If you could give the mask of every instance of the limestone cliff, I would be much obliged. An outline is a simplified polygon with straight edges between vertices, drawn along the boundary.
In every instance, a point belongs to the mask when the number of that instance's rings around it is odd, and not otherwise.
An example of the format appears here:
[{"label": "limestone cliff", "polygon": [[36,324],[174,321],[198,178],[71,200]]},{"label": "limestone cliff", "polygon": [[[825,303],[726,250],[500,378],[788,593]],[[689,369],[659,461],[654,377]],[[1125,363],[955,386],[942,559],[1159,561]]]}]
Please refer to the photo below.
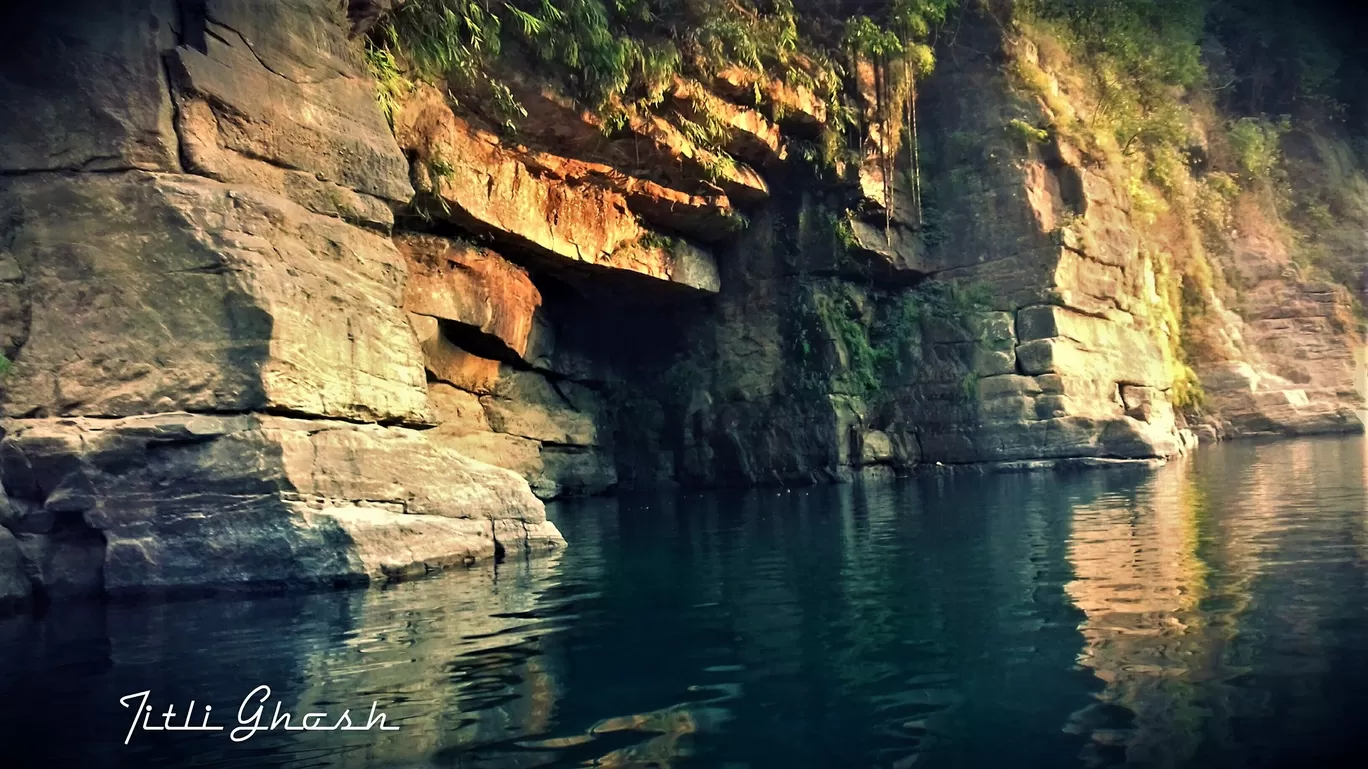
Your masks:
[{"label": "limestone cliff", "polygon": [[929,120],[932,194],[946,206],[932,257],[945,276],[984,280],[998,289],[998,306],[1015,312],[1018,373],[1036,375],[1041,388],[1025,384],[1025,395],[1049,391],[1045,376],[1063,376],[1068,413],[1113,421],[1107,444],[1120,437],[1118,424],[1145,424],[1131,444],[1134,455],[1168,456],[1193,443],[1187,426],[1209,439],[1264,434],[1289,434],[1361,430],[1362,395],[1355,386],[1356,354],[1362,345],[1354,298],[1344,286],[1311,275],[1288,256],[1297,231],[1282,222],[1264,189],[1239,190],[1213,166],[1223,122],[1200,92],[1193,94],[1193,124],[1183,128],[1198,143],[1181,150],[1188,166],[1173,170],[1169,189],[1162,189],[1110,138],[1082,118],[1101,110],[1093,81],[1098,78],[1039,27],[1011,15],[1009,3],[970,15],[946,51],[947,64],[922,95]]},{"label": "limestone cliff", "polygon": [[[868,62],[854,67],[848,97],[863,113],[856,156],[825,166],[803,153],[828,120],[825,103],[811,93],[730,70],[706,82],[677,76],[654,113],[633,114],[619,129],[566,95],[561,83],[520,70],[498,72],[527,115],[510,135],[491,104],[419,83],[395,96],[394,131],[414,165],[415,201],[398,226],[430,234],[402,240],[416,275],[444,253],[468,296],[459,306],[412,298],[434,392],[446,405],[439,432],[466,453],[522,472],[542,496],[667,483],[694,485],[811,482],[879,468],[903,472],[920,464],[988,463],[1007,468],[1162,460],[1195,446],[1196,437],[1360,429],[1353,355],[1359,344],[1351,297],[1343,287],[1305,277],[1286,256],[1285,233],[1258,227],[1268,213],[1254,191],[1235,201],[1225,248],[1209,256],[1190,214],[1140,210],[1134,174],[1120,151],[1048,126],[1057,110],[1084,111],[1091,97],[1077,61],[1041,59],[1031,29],[1011,18],[1012,5],[967,3],[938,51],[939,67],[915,94],[921,121],[920,191],[874,119],[876,89]],[[1188,265],[1247,275],[1238,310],[1226,306],[1235,297],[1182,275]],[[459,264],[477,252],[482,263],[507,260],[505,285],[479,288]],[[702,114],[725,127],[718,146],[704,146],[683,129]],[[495,322],[480,296],[518,316]],[[1208,322],[1184,317],[1185,290]]]},{"label": "limestone cliff", "polygon": [[55,3],[16,13],[12,27],[27,29],[0,71],[0,104],[14,116],[0,127],[0,337],[13,364],[3,382],[0,464],[7,501],[0,510],[0,601],[128,590],[256,583],[327,584],[395,576],[553,545],[561,540],[522,478],[436,443],[419,342],[403,310],[408,265],[390,236],[392,208],[412,198],[408,165],[383,118],[340,9],[330,2],[144,2]]},{"label": "limestone cliff", "polygon": [[[112,5],[68,0],[13,19],[29,31],[0,71],[0,106],[28,118],[0,125],[0,343],[12,366],[0,383],[4,433],[0,448],[0,601],[134,589],[379,579],[553,546],[559,539],[539,500],[631,487],[812,482],[933,465],[985,464],[1009,469],[1162,461],[1215,437],[1360,429],[1354,355],[1361,345],[1350,292],[1295,263],[1291,231],[1257,189],[1230,195],[1224,225],[1209,232],[1183,207],[1152,208],[1123,148],[1096,139],[1077,115],[1097,110],[1086,69],[1005,2],[965,2],[936,46],[937,72],[904,90],[906,115],[890,121],[887,71],[852,55],[839,94],[739,67],[671,74],[653,108],[605,118],[540,69],[500,61],[498,100],[463,90],[457,78],[422,76],[369,39],[396,4],[318,0],[132,0]],[[820,147],[842,120],[853,125],[834,154]],[[1196,186],[1211,169],[1194,162],[1181,176]],[[1191,132],[1212,132],[1220,117],[1206,111]],[[1189,157],[1220,155],[1214,141]]]}]

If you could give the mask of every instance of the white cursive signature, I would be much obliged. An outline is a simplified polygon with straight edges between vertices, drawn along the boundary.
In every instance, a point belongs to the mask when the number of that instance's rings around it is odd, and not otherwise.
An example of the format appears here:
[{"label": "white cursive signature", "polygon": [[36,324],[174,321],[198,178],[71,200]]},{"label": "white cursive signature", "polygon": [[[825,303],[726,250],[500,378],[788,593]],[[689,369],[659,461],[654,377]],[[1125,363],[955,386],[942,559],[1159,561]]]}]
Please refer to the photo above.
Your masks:
[{"label": "white cursive signature", "polygon": [[[229,732],[233,742],[244,742],[260,732],[280,729],[286,731],[369,731],[373,729],[384,731],[398,731],[400,726],[386,724],[386,715],[378,710],[378,701],[373,701],[365,724],[353,724],[350,709],[345,710],[334,720],[325,712],[307,712],[295,722],[295,714],[282,710],[282,703],[276,700],[269,725],[264,725],[263,718],[271,693],[270,686],[260,685],[253,689],[243,700],[238,709],[237,718],[238,727]],[[183,722],[172,720],[181,718],[173,704],[168,704],[165,712],[156,715],[161,722],[154,722],[154,707],[148,703],[151,697],[151,689],[123,696],[119,701],[124,708],[133,708],[134,714],[123,744],[129,745],[135,732],[177,731],[200,732],[219,732],[225,730],[226,726],[210,724],[213,707],[205,704],[199,724],[193,724],[196,703],[192,700],[185,710]]]},{"label": "white cursive signature", "polygon": [[291,725],[292,714],[287,711],[282,714],[280,701],[276,702],[269,728],[261,725],[264,708],[259,704],[250,716],[246,715],[250,703],[255,699],[263,703],[269,699],[271,691],[268,686],[262,685],[252,690],[243,701],[238,710],[238,722],[243,725],[233,730],[230,735],[232,741],[239,742],[249,739],[259,731],[281,728],[287,731],[368,731],[377,727],[383,731],[397,731],[400,727],[385,725],[386,717],[384,713],[377,713],[378,703],[373,701],[366,725],[353,725],[349,708],[330,726],[321,725],[328,716],[326,712],[305,713],[299,725]]}]

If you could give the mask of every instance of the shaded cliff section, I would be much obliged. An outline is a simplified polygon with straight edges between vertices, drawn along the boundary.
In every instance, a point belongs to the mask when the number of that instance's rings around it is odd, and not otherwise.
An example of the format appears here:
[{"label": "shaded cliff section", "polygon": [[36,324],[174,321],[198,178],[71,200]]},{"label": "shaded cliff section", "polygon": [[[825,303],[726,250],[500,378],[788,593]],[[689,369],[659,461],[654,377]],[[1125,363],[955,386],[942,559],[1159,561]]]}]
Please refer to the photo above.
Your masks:
[{"label": "shaded cliff section", "polygon": [[0,130],[0,336],[11,365],[0,388],[4,440],[0,442],[0,602],[206,586],[333,584],[391,578],[553,547],[562,541],[523,479],[509,471],[475,461],[429,438],[433,417],[419,342],[402,307],[408,264],[390,236],[392,208],[412,198],[408,166],[381,114],[341,9],[331,2],[57,2],[6,11],[12,28],[25,30],[0,70],[0,104],[13,116]]}]

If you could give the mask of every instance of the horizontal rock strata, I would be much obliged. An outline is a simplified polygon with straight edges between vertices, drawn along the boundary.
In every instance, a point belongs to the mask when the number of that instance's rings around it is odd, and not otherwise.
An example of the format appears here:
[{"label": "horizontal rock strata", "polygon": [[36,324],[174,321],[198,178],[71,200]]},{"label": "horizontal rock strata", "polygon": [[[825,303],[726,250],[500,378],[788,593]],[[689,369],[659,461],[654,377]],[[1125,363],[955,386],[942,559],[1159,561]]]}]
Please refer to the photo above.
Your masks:
[{"label": "horizontal rock strata", "polygon": [[533,165],[502,145],[492,133],[480,131],[455,114],[437,90],[421,86],[396,115],[396,132],[402,146],[416,156],[415,173],[419,190],[437,199],[426,211],[429,216],[445,218],[504,244],[552,269],[594,269],[599,275],[633,278],[643,277],[699,291],[718,291],[717,267],[712,253],[681,238],[663,239],[652,235],[632,210],[623,194],[607,187],[583,184],[541,170],[548,161]]},{"label": "horizontal rock strata", "polygon": [[7,524],[38,573],[37,580],[49,593],[116,591],[208,585],[323,584],[387,577],[494,557],[497,548],[515,552],[559,542],[538,501],[516,475],[469,459],[427,440],[425,433],[403,428],[264,416],[218,416],[171,413],[111,419],[7,420],[0,456],[13,511]]},{"label": "horizontal rock strata", "polygon": [[410,261],[389,236],[394,208],[413,197],[408,164],[380,111],[339,5],[311,0],[258,4],[208,0],[199,16],[158,0],[141,0],[110,9],[96,2],[60,3],[33,13],[32,35],[0,69],[0,106],[42,119],[0,127],[0,218],[11,224],[0,238],[0,345],[13,364],[0,391],[0,605],[129,591],[363,582],[542,551],[562,541],[524,477],[463,455],[420,428],[434,425],[423,347],[404,304],[445,316],[522,353],[538,298],[524,278],[522,312],[481,310],[469,292],[436,284],[459,269],[481,293],[505,276],[477,257],[424,262],[410,284]]}]

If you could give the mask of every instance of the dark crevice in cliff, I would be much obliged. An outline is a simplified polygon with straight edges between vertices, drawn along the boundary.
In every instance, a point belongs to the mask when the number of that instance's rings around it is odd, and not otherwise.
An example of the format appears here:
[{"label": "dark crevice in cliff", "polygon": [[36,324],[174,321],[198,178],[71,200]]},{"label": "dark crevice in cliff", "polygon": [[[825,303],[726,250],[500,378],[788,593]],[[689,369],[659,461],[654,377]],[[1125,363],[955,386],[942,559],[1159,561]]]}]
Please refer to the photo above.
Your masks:
[{"label": "dark crevice in cliff", "polygon": [[527,270],[537,285],[546,280],[554,280],[600,300],[622,305],[685,304],[710,299],[714,293],[684,284],[616,267],[598,265],[578,254],[579,258],[571,258],[551,252],[526,238],[491,227],[460,213],[428,195],[419,194],[410,205],[410,211],[397,216],[394,231],[407,231],[476,243],[490,248],[511,262]]},{"label": "dark crevice in cliff", "polygon": [[548,440],[535,439],[540,443],[543,449],[552,449],[559,452],[570,455],[577,454],[590,454],[599,449],[599,446],[552,441]]},{"label": "dark crevice in cliff", "polygon": [[165,271],[159,274],[166,275],[223,275],[230,274],[234,272],[227,264],[220,262],[209,264],[201,265],[185,268]]},{"label": "dark crevice in cliff", "polygon": [[194,49],[201,53],[207,53],[206,27],[207,17],[206,0],[179,0],[178,7],[180,24],[179,43]]},{"label": "dark crevice in cliff", "polygon": [[171,137],[175,144],[175,157],[182,171],[190,174],[192,166],[190,158],[186,150],[184,139],[181,135],[181,107],[176,95],[171,66],[171,60],[175,54],[166,51],[160,56],[161,70],[160,75],[171,112]]},{"label": "dark crevice in cliff", "polygon": [[499,337],[485,332],[476,326],[444,318],[436,318],[440,332],[445,339],[465,351],[484,359],[497,361],[521,369],[532,369],[519,353],[511,348]]},{"label": "dark crevice in cliff", "polygon": [[[330,415],[319,415],[307,411],[282,407],[268,407],[246,412],[235,412],[249,415],[256,414],[290,418],[320,422],[334,422],[364,425],[375,425],[383,427],[403,427],[413,429],[431,429],[431,424],[396,418],[390,418],[374,420]],[[211,414],[215,412],[201,412],[197,411],[191,413],[202,413]]]},{"label": "dark crevice in cliff", "polygon": [[1063,218],[1083,217],[1087,212],[1087,195],[1085,190],[1082,170],[1066,160],[1061,153],[1057,140],[1044,146],[1041,158],[1054,179],[1059,192],[1059,202],[1064,210],[1056,213]]},{"label": "dark crevice in cliff", "polygon": [[[206,38],[212,38],[229,47],[234,47],[233,42],[216,32],[212,27],[206,26],[204,32]],[[226,29],[228,29],[220,25],[216,24],[212,26],[220,27]],[[263,68],[265,66],[263,62],[261,62],[258,56],[258,61],[263,64]],[[241,40],[241,36],[239,35],[239,40]],[[244,43],[245,46],[245,40]]]},{"label": "dark crevice in cliff", "polygon": [[332,422],[356,425],[374,425],[384,427],[402,427],[418,430],[432,429],[433,424],[400,419],[381,419],[377,420],[333,415],[322,415],[304,410],[285,407],[262,407],[243,409],[183,409],[125,414],[73,413],[69,409],[60,414],[50,414],[42,411],[7,415],[8,419],[19,421],[86,420],[97,422],[114,422],[122,420],[133,420],[173,414],[185,414],[216,417],[238,417],[273,416],[315,422]]},{"label": "dark crevice in cliff", "polygon": [[[176,92],[176,81],[172,66],[176,56],[175,51],[161,51],[160,58],[162,84],[171,112],[171,137],[175,144],[175,156],[181,171],[193,174],[193,166],[182,135],[181,105]],[[205,0],[178,0],[176,7],[178,26],[174,28],[176,45],[187,47],[202,53],[207,53],[207,42],[205,38]]]},{"label": "dark crevice in cliff", "polygon": [[1039,308],[1059,308],[1070,314],[1108,322],[1112,318],[1105,312],[1079,307],[1059,301],[1049,301],[1045,302],[1022,305],[1017,311]]},{"label": "dark crevice in cliff", "polygon": [[206,10],[204,18],[206,22],[204,29],[206,35],[211,36],[228,46],[234,48],[238,47],[222,35],[210,28],[211,24],[232,33],[241,41],[242,45],[262,67],[273,75],[292,82],[298,82],[293,79],[271,67],[261,56],[247,38],[231,26],[209,15]]},{"label": "dark crevice in cliff", "polygon": [[90,174],[117,174],[135,171],[147,171],[151,170],[125,164],[107,167],[91,167],[92,164],[114,160],[122,162],[122,158],[112,157],[96,157],[88,160],[78,166],[53,167],[18,169],[0,169],[0,178],[7,177],[18,177],[37,176],[46,174],[63,175]]}]

